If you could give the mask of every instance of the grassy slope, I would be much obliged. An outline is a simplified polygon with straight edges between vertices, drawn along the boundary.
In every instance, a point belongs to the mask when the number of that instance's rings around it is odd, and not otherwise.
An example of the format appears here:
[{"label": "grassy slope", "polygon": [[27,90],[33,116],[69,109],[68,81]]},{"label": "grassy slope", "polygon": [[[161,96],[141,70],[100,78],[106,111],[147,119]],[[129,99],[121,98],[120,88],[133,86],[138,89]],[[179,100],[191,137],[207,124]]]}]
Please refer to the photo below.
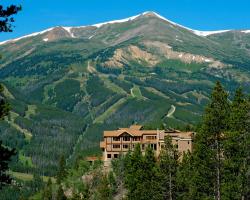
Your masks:
[{"label": "grassy slope", "polygon": [[[25,173],[15,172],[11,171],[10,173],[14,178],[24,181],[29,181],[33,180],[33,175],[31,174]],[[54,184],[56,181],[56,179],[54,177],[42,176],[44,182],[47,182],[50,177],[52,181]]]}]

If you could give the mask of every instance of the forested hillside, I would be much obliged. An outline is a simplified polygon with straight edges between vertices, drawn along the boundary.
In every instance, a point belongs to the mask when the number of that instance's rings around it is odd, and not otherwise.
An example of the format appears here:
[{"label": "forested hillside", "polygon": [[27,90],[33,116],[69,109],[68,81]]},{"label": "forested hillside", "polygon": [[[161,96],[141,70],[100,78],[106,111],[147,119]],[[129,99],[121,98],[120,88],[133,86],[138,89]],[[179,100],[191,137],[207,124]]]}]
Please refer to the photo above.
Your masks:
[{"label": "forested hillside", "polygon": [[160,153],[159,158],[156,158],[153,150],[149,145],[146,149],[145,154],[142,153],[140,144],[137,144],[133,152],[129,151],[126,155],[122,154],[116,159],[112,159],[112,166],[108,167],[103,165],[102,161],[96,161],[92,164],[82,159],[78,159],[72,168],[67,168],[63,156],[60,160],[57,175],[57,181],[53,183],[50,181],[42,187],[31,199],[65,199],[76,200],[81,199],[92,200],[96,199],[101,200],[115,200],[128,199],[133,200],[137,199],[146,200],[150,199],[159,200],[167,199],[171,200],[232,199],[249,199],[250,195],[249,184],[249,173],[250,169],[249,154],[250,132],[249,128],[250,112],[250,102],[248,97],[239,89],[235,92],[233,100],[229,101],[227,93],[218,82],[211,94],[211,101],[206,107],[201,124],[197,127],[193,142],[193,151],[180,154],[176,145],[172,144],[172,139],[169,135],[165,139],[165,144]]},{"label": "forested hillside", "polygon": [[55,27],[36,34],[0,43],[0,53],[3,57],[0,61],[0,81],[5,86],[4,95],[11,106],[10,114],[0,124],[0,138],[5,146],[16,148],[18,153],[11,165],[11,169],[14,173],[19,172],[29,177],[33,174],[52,177],[56,175],[59,157],[64,154],[67,166],[71,166],[79,157],[83,158],[88,155],[100,155],[99,142],[102,137],[103,130],[110,130],[128,126],[135,123],[141,124],[148,128],[158,128],[163,125],[167,128],[185,129],[186,126],[194,126],[200,122],[205,105],[209,102],[209,97],[215,83],[218,79],[230,93],[229,99],[233,99],[232,92],[241,85],[245,92],[250,92],[249,45],[250,34],[240,31],[231,31],[204,36],[198,35],[186,28],[173,23],[152,12],[147,12],[120,23],[116,22],[84,27]]}]

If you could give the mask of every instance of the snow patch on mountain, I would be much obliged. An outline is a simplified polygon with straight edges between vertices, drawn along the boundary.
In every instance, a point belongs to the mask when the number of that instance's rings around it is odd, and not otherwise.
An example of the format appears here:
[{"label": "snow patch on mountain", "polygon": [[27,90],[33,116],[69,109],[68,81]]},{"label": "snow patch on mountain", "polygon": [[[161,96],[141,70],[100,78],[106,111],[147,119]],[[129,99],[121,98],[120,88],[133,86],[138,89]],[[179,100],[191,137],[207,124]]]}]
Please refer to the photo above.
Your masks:
[{"label": "snow patch on mountain", "polygon": [[250,30],[243,30],[245,31],[240,31],[243,33],[250,33]]},{"label": "snow patch on mountain", "polygon": [[72,28],[74,27],[61,27],[68,32],[72,38],[75,38],[74,33],[73,35]]},{"label": "snow patch on mountain", "polygon": [[212,31],[204,31],[192,30],[196,35],[203,36],[209,36],[210,35],[223,33],[231,31],[232,30],[226,30]]},{"label": "snow patch on mountain", "polygon": [[140,16],[142,16],[140,15],[142,14],[131,17],[119,20],[115,20],[102,23],[100,23],[92,25],[93,26],[94,26],[98,28],[102,27],[103,25],[112,24],[118,23],[122,23],[134,20],[135,19]]},{"label": "snow patch on mountain", "polygon": [[0,42],[0,45],[2,45],[9,42],[15,42],[20,40],[23,39],[27,38],[32,37],[43,34],[50,31],[54,29],[54,27],[52,28],[50,28],[40,32],[37,32],[27,35],[14,39],[7,40],[2,42]]},{"label": "snow patch on mountain", "polygon": [[[172,26],[177,26],[190,31],[195,34],[199,36],[205,37],[213,34],[217,34],[226,32],[231,30],[208,31],[204,31],[194,30],[190,28],[186,27],[167,19],[164,17],[156,13],[151,11],[147,11],[147,12],[127,18],[119,20],[110,21],[96,24],[92,25],[89,25],[93,27],[100,28],[105,25],[111,24],[122,23],[132,21],[136,19],[141,16],[149,15],[153,15],[163,20],[168,22]],[[53,27],[40,32],[33,33],[22,37],[5,41],[1,42],[0,41],[0,45],[7,44],[5,43],[11,42],[15,42],[22,39],[39,35],[45,33],[54,29],[56,27]],[[89,26],[75,26],[77,27],[60,27],[62,28],[69,33],[69,34],[72,38],[76,38],[76,37],[72,31],[72,29],[75,29],[89,27]],[[245,30],[247,31],[241,31],[245,33],[250,33],[250,30]],[[91,37],[90,35],[89,39],[90,39],[94,36]]]},{"label": "snow patch on mountain", "polygon": [[226,30],[210,31],[201,31],[192,29],[179,24],[167,19],[164,17],[156,13],[151,11],[146,11],[148,12],[144,12],[143,15],[147,14],[151,14],[149,13],[153,14],[159,18],[164,20],[172,24],[173,25],[186,29],[190,31],[199,36],[207,36],[209,35],[222,33],[230,31],[231,30]]}]

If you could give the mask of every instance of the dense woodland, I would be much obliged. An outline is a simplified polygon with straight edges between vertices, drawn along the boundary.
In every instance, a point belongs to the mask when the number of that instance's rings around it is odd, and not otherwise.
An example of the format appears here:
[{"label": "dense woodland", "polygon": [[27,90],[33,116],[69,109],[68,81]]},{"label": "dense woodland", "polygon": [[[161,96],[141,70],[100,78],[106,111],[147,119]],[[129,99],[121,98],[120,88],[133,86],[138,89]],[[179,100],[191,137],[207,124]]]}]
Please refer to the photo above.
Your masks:
[{"label": "dense woodland", "polygon": [[[204,199],[229,200],[250,199],[250,193],[249,187],[250,183],[250,161],[249,157],[250,153],[250,101],[249,97],[245,95],[241,89],[236,89],[233,100],[229,100],[228,94],[218,81],[212,92],[209,104],[206,107],[202,122],[195,128],[196,134],[194,140],[194,147],[193,152],[188,152],[183,155],[179,155],[176,146],[172,145],[170,136],[165,138],[165,147],[160,154],[159,158],[155,158],[152,148],[148,148],[143,156],[139,144],[134,151],[113,160],[111,169],[104,168],[101,161],[96,162],[92,165],[80,157],[74,162],[73,167],[67,166],[65,157],[61,156],[56,168],[56,174],[55,179],[48,178],[45,183],[39,175],[35,175],[31,181],[17,182],[17,184],[3,188],[3,194],[7,195],[11,188],[18,191],[18,195],[24,199],[28,198],[33,199],[93,199],[103,200],[120,199],[128,199],[132,200],[137,199],[153,199],[157,200],[164,199],[175,200]],[[22,187],[27,189],[21,190]]]},{"label": "dense woodland", "polygon": [[[220,83],[217,83],[212,93],[210,102],[207,106],[204,114],[202,123],[197,128],[197,132],[194,141],[194,150],[183,155],[178,154],[176,146],[172,146],[171,138],[165,138],[165,149],[161,152],[160,157],[156,160],[152,149],[148,148],[144,156],[142,154],[139,145],[134,151],[113,161],[113,170],[108,173],[103,173],[102,177],[94,190],[90,185],[94,183],[85,182],[84,190],[77,189],[76,187],[71,187],[84,195],[89,195],[84,199],[96,199],[95,195],[101,193],[99,199],[110,199],[117,198],[122,196],[126,199],[154,199],[158,200],[163,199],[229,199],[250,199],[250,193],[249,187],[250,183],[250,162],[249,158],[250,152],[249,146],[250,142],[250,102],[248,97],[244,95],[241,89],[236,90],[233,100],[229,102],[228,94],[223,88]],[[69,188],[68,184],[64,184],[65,188]],[[93,193],[96,189],[98,191]]]}]

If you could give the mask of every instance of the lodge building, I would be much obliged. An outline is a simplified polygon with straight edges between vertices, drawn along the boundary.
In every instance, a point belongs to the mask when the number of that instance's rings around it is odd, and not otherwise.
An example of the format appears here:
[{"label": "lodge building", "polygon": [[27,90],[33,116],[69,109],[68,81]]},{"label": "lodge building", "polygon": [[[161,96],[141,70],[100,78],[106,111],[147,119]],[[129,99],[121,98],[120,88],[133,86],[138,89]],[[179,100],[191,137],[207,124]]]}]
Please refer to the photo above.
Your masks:
[{"label": "lodge building", "polygon": [[119,154],[123,154],[129,151],[129,150],[134,151],[135,145],[139,143],[143,154],[145,151],[147,146],[151,146],[155,153],[157,158],[159,156],[161,149],[164,145],[164,139],[167,135],[171,136],[173,144],[177,145],[177,148],[180,153],[183,154],[183,152],[192,151],[192,142],[194,134],[193,132],[183,132],[175,130],[168,130],[170,131],[162,130],[144,130],[142,126],[138,125],[133,125],[128,128],[119,128],[118,130],[108,131],[104,131],[104,140],[100,143],[100,147],[103,153],[103,158],[102,158],[104,162],[110,162],[114,158],[118,158]]}]

